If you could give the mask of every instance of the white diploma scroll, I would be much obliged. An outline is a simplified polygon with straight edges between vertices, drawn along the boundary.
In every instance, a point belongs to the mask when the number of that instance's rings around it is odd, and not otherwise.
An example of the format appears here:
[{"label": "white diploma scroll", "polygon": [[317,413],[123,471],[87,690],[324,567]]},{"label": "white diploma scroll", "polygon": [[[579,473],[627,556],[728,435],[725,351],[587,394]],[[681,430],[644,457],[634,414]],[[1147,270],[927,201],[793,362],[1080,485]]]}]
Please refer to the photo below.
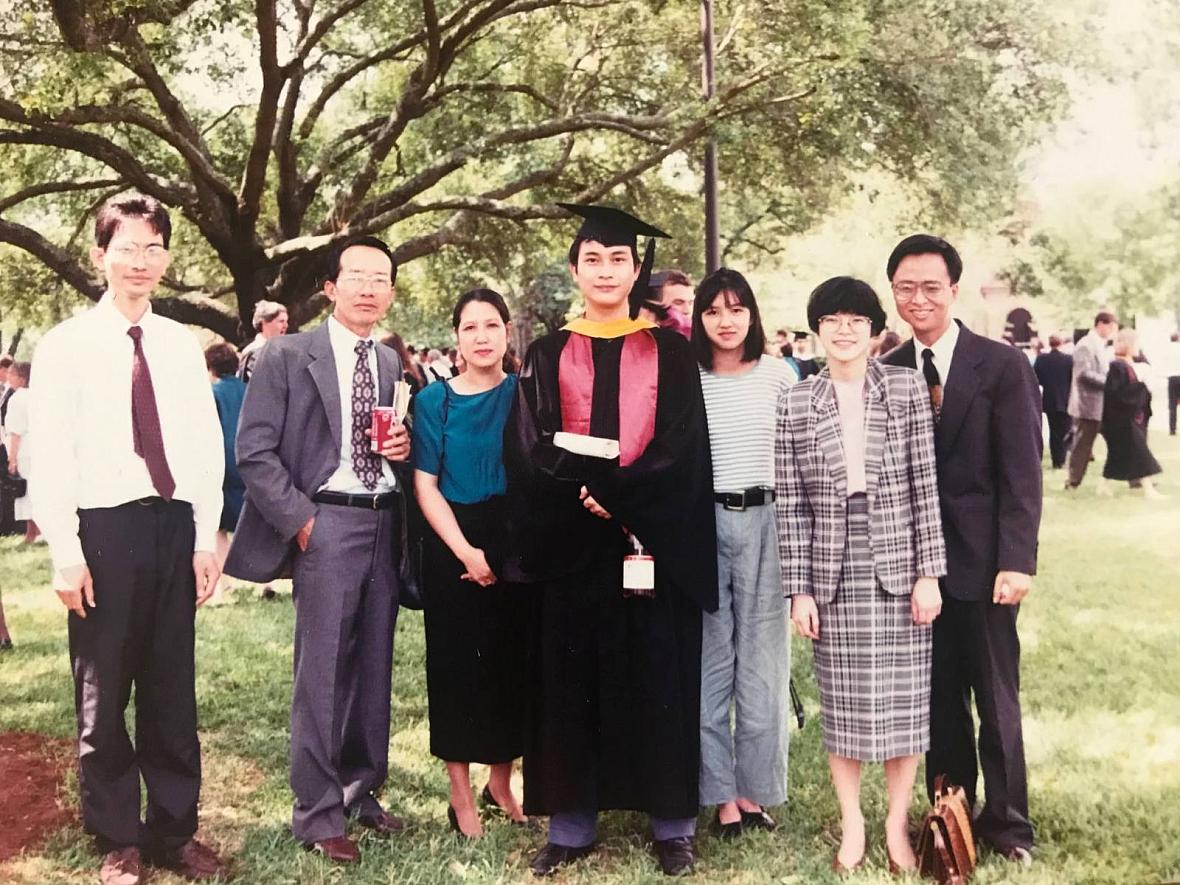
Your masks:
[{"label": "white diploma scroll", "polygon": [[555,446],[575,454],[606,459],[618,459],[620,452],[618,440],[604,438],[558,431],[554,435],[553,442]]}]

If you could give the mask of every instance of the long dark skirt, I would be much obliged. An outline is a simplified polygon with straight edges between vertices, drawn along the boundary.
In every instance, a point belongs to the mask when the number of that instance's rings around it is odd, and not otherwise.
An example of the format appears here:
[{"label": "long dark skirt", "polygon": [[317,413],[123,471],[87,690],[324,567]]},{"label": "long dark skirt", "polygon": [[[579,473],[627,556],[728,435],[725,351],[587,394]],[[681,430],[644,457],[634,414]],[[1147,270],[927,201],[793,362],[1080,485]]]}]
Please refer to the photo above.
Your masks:
[{"label": "long dark skirt", "polygon": [[1124,418],[1112,420],[1104,420],[1100,430],[1107,444],[1107,457],[1103,472],[1105,478],[1115,480],[1135,480],[1153,476],[1162,472],[1162,468],[1151,452],[1148,446],[1146,423],[1132,418]]},{"label": "long dark skirt", "polygon": [[[459,577],[466,569],[434,533],[428,533],[424,562],[424,609],[431,754],[444,760],[490,764],[508,762],[523,755],[525,716],[525,666],[529,589],[502,581],[485,588]],[[467,541],[483,550],[496,576],[501,576],[504,511],[502,497],[472,505],[450,504]]]},{"label": "long dark skirt", "polygon": [[640,810],[659,817],[681,819],[698,814],[700,670],[702,613],[695,604],[663,582],[657,561],[657,595],[655,599],[622,598],[622,544],[601,544],[589,567],[556,580],[539,583],[530,644],[533,652],[530,730],[524,761],[525,811],[531,814],[617,809]]},{"label": "long dark skirt", "polygon": [[813,644],[814,662],[821,703],[821,718],[824,747],[829,753],[864,761],[879,761],[921,753],[928,749],[932,653],[932,627],[913,625],[910,596],[889,595],[876,580],[869,540],[869,520],[864,497],[849,498],[848,525],[840,583],[833,602],[818,605],[820,639]]}]

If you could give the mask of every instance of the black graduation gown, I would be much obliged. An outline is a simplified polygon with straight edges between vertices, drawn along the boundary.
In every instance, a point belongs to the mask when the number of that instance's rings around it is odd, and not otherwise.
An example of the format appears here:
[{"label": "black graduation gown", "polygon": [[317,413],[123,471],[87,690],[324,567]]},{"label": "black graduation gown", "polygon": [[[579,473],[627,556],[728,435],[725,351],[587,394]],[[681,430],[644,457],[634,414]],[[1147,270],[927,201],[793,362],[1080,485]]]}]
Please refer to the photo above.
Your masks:
[{"label": "black graduation gown", "polygon": [[1103,477],[1117,480],[1135,480],[1161,473],[1162,468],[1149,450],[1147,440],[1147,420],[1150,415],[1151,394],[1145,384],[1136,377],[1133,370],[1123,360],[1113,360],[1105,384],[1101,432],[1106,442],[1108,451]]},{"label": "black graduation gown", "polygon": [[[525,810],[531,814],[630,808],[664,818],[693,818],[698,810],[701,611],[717,609],[717,575],[711,463],[699,376],[687,342],[675,332],[653,329],[659,355],[655,438],[630,466],[570,454],[552,445],[552,435],[562,427],[558,369],[561,353],[571,333],[563,330],[539,339],[530,347],[520,374],[517,400],[506,429],[505,452],[517,562],[524,580],[534,583],[535,603],[530,630],[530,711],[524,758]],[[594,367],[590,434],[618,439],[619,366],[624,337],[592,340]],[[628,549],[621,525],[631,530],[656,559],[656,598],[623,598],[621,561]],[[604,521],[586,511],[577,496],[582,485],[614,516]]]}]

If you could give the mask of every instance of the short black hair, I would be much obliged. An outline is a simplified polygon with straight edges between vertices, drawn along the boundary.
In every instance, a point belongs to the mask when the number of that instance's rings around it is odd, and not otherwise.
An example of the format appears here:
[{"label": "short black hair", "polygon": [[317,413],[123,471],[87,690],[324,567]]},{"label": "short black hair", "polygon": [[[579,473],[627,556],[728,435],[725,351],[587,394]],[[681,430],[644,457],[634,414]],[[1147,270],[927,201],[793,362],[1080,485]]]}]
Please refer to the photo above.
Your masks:
[{"label": "short black hair", "polygon": [[13,357],[7,354],[0,355],[0,369],[8,369],[14,362]]},{"label": "short black hair", "polygon": [[335,282],[339,274],[341,257],[347,249],[357,246],[362,246],[377,249],[389,257],[391,264],[391,281],[396,282],[398,266],[391,249],[383,240],[371,235],[365,235],[342,240],[332,245],[326,255],[324,280]]},{"label": "short black hair", "polygon": [[759,309],[752,288],[742,274],[730,268],[722,267],[706,276],[697,286],[693,305],[691,343],[698,362],[704,369],[713,369],[713,354],[712,345],[704,330],[702,316],[720,294],[732,295],[734,299],[750,311],[750,322],[743,348],[742,361],[747,362],[759,359],[766,349],[766,340]]},{"label": "short black hair", "polygon": [[867,282],[848,276],[839,276],[828,279],[815,288],[809,298],[807,306],[808,325],[813,332],[818,332],[820,317],[843,313],[867,317],[872,323],[871,334],[875,336],[881,333],[886,326],[887,316],[875,291]]},{"label": "short black hair", "polygon": [[[573,267],[577,267],[580,256],[580,250],[583,243],[588,242],[599,242],[588,237],[576,236],[569,250],[569,264]],[[636,243],[632,242],[628,244],[636,267],[640,264],[640,260]]]},{"label": "short black hair", "polygon": [[963,266],[961,258],[956,249],[944,239],[930,234],[917,234],[905,238],[894,248],[887,261],[887,276],[891,283],[901,260],[912,255],[937,254],[943,258],[952,284],[957,284],[961,276]]},{"label": "short black hair", "polygon": [[206,348],[204,352],[205,361],[207,369],[211,371],[219,378],[231,376],[237,372],[239,365],[239,355],[233,346],[227,343],[222,342],[213,344]]},{"label": "short black hair", "polygon": [[1118,321],[1116,316],[1114,313],[1107,311],[1101,311],[1096,314],[1094,322],[1095,327],[1100,324],[1117,323]]},{"label": "short black hair", "polygon": [[497,292],[489,288],[476,288],[463,293],[458,299],[452,312],[452,328],[458,330],[464,308],[469,304],[475,302],[485,303],[493,306],[506,326],[510,321],[510,313],[504,298]]},{"label": "short black hair", "polygon": [[104,202],[97,212],[95,226],[95,243],[99,248],[106,249],[120,224],[126,219],[140,219],[146,222],[162,239],[165,249],[169,248],[172,229],[170,217],[166,208],[155,198],[135,192],[129,192],[112,197]]}]

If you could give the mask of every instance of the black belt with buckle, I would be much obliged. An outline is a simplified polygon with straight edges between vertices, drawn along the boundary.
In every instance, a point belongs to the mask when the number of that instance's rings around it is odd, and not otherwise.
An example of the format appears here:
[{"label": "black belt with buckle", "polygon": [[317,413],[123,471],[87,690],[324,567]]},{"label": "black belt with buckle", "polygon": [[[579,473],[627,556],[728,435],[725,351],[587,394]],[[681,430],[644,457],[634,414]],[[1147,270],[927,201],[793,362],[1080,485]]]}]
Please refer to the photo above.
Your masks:
[{"label": "black belt with buckle", "polygon": [[759,506],[773,502],[775,498],[775,490],[767,487],[755,487],[745,489],[739,492],[723,493],[714,493],[715,502],[722,504],[726,510],[735,511],[743,511],[750,507]]},{"label": "black belt with buckle", "polygon": [[327,491],[319,491],[312,497],[313,502],[331,505],[353,507],[375,510],[389,509],[393,507],[396,496],[396,492],[358,494]]}]

